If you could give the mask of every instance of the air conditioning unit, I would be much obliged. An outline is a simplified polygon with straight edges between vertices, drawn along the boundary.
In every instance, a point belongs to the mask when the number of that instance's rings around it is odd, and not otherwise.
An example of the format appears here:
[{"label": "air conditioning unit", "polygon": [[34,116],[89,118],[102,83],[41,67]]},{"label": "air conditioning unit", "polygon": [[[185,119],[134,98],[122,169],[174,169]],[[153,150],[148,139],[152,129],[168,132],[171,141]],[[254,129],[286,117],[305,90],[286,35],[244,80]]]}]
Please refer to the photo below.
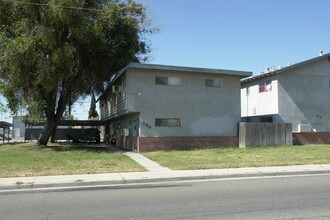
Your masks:
[{"label": "air conditioning unit", "polygon": [[112,88],[112,92],[115,93],[119,93],[123,91],[122,86],[118,85],[113,85]]},{"label": "air conditioning unit", "polygon": [[123,88],[120,84],[118,87],[117,85],[117,89],[119,93],[122,92],[123,92]]},{"label": "air conditioning unit", "polygon": [[312,131],[312,127],[311,124],[299,124],[298,127],[298,132],[311,132]]},{"label": "air conditioning unit", "polygon": [[112,87],[112,93],[116,93],[117,91],[116,90],[116,86],[114,84]]}]

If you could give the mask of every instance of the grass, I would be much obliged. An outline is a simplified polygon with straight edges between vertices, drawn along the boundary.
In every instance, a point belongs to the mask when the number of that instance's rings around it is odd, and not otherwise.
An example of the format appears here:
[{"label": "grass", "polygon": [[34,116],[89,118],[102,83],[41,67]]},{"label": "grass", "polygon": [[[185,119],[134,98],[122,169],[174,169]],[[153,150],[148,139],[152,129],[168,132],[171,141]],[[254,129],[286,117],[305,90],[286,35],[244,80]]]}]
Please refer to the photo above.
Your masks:
[{"label": "grass", "polygon": [[[86,174],[98,173],[131,172],[145,171],[145,169],[126,156],[118,152],[110,151],[96,145],[66,144],[59,144],[53,145],[43,148],[35,148],[32,143],[25,143],[23,144],[0,145],[0,178],[9,177],[28,176]],[[270,166],[313,164],[330,164],[330,145],[306,145],[304,146],[292,146],[270,147],[241,149],[235,148],[220,148],[186,151],[151,152],[142,154],[164,166],[176,170],[199,169],[210,169],[247,167]]]},{"label": "grass", "polygon": [[44,148],[35,148],[32,143],[22,143],[24,144],[0,145],[0,178],[8,177],[29,176],[65,175],[76,174],[82,174],[124,172],[128,172],[145,171],[145,169],[129,158],[127,156],[117,152],[109,151],[104,148],[91,145],[63,144],[50,145]]},{"label": "grass", "polygon": [[143,153],[143,155],[157,162],[161,165],[175,170],[202,169],[211,169],[230,168],[249,167],[272,166],[314,164],[330,164],[330,145],[306,145],[304,146],[287,146],[273,147],[251,148],[244,149],[232,148],[218,148],[198,150],[186,151],[151,152],[147,153]]}]

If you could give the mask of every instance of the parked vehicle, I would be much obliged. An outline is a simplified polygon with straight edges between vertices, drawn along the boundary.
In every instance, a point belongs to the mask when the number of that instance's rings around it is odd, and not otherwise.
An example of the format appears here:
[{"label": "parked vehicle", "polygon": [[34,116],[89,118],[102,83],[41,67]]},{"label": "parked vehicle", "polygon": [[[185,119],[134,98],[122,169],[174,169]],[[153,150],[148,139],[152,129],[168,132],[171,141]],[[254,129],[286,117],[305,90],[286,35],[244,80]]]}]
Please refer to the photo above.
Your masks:
[{"label": "parked vehicle", "polygon": [[93,142],[100,143],[100,133],[98,129],[91,128],[89,129],[85,129],[83,130],[84,138],[84,142]]}]

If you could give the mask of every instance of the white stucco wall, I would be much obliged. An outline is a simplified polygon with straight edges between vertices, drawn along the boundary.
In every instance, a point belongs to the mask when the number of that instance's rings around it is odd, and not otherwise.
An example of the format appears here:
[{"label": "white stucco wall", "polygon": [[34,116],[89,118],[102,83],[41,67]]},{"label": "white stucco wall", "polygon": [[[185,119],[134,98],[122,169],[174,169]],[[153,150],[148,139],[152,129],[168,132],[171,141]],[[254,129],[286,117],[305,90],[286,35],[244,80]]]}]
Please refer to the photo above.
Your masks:
[{"label": "white stucco wall", "polygon": [[[241,113],[242,117],[251,117],[256,116],[267,115],[278,114],[278,81],[274,78],[268,78],[266,79],[262,79],[248,83],[243,85],[241,91]],[[272,81],[271,82],[271,91],[263,92],[259,92],[259,84],[264,82],[268,80]]]},{"label": "white stucco wall", "polygon": [[[275,122],[281,122],[292,123],[293,132],[307,131],[330,132],[330,63],[327,57],[323,59],[316,61],[276,74],[249,82],[242,85],[241,93],[242,97],[242,117],[264,116],[274,114],[276,119]],[[264,80],[272,80],[272,92],[262,93],[258,93],[258,84]],[[250,86],[250,95],[246,96],[246,88]],[[256,107],[256,114],[253,114],[253,107]]]},{"label": "white stucco wall", "polygon": [[[130,112],[140,112],[140,136],[151,136],[155,137],[160,136],[237,136],[237,124],[240,120],[240,76],[235,76],[200,73],[191,73],[175,71],[154,70],[132,69],[128,69],[126,75],[128,110]],[[155,76],[159,76],[178,77],[182,78],[182,86],[155,85]],[[181,127],[155,127],[155,118],[181,118]],[[205,79],[216,79],[218,78],[222,80],[222,88],[205,87]]]}]

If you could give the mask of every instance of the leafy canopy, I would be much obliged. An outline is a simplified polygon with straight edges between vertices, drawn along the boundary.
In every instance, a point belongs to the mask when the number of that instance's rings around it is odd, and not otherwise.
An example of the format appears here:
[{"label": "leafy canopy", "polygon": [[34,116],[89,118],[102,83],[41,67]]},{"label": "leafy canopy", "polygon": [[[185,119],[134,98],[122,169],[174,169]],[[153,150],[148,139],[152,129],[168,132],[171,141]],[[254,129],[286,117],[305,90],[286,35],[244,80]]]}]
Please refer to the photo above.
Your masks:
[{"label": "leafy canopy", "polygon": [[15,113],[20,106],[26,106],[30,114],[42,116],[46,116],[47,120],[54,119],[59,120],[62,116],[69,99],[72,103],[81,96],[90,94],[94,91],[102,91],[104,83],[110,79],[111,74],[129,62],[144,59],[149,52],[149,48],[144,37],[146,33],[152,32],[148,25],[144,7],[130,0],[125,1],[113,0],[26,0],[22,1],[0,0],[0,82],[1,90],[8,103],[8,107]]}]

